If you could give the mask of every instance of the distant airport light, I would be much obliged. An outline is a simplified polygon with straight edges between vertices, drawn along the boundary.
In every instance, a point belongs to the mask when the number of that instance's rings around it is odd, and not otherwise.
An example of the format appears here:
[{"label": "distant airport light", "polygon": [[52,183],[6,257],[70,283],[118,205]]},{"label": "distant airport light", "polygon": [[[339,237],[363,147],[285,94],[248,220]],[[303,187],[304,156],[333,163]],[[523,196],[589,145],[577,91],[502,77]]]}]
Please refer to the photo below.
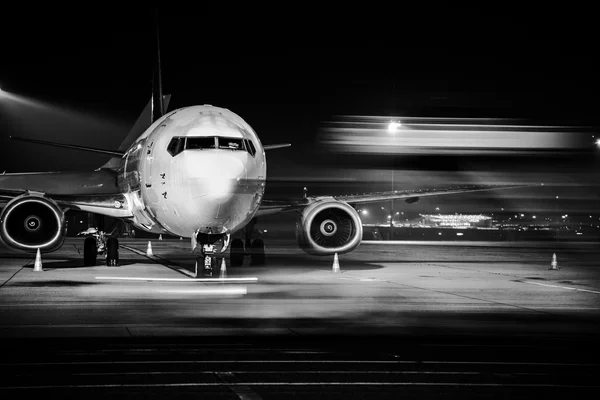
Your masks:
[{"label": "distant airport light", "polygon": [[363,208],[362,213],[363,215],[367,215],[368,214],[368,210],[364,209]]},{"label": "distant airport light", "polygon": [[388,126],[388,132],[395,133],[401,125],[400,123],[393,121],[391,121]]},{"label": "distant airport light", "polygon": [[[600,139],[597,139],[596,141],[596,145],[600,147]],[[1,88],[0,91],[1,93]]]}]

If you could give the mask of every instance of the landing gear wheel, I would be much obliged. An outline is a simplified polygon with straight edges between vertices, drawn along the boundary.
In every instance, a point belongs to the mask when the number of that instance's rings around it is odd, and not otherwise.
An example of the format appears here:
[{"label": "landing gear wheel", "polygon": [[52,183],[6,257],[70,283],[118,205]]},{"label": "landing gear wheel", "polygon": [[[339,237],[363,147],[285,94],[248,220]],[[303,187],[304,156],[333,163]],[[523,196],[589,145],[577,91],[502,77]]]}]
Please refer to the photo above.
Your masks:
[{"label": "landing gear wheel", "polygon": [[118,252],[119,243],[118,245],[118,238],[111,237],[107,239],[106,245],[106,249],[107,255],[106,260],[107,266],[117,266],[119,257]]},{"label": "landing gear wheel", "polygon": [[213,267],[216,262],[216,257],[210,256],[212,255],[205,255],[204,258],[204,264],[203,266],[204,276],[212,276]]},{"label": "landing gear wheel", "polygon": [[232,267],[242,266],[244,259],[244,245],[242,239],[235,239],[231,242],[230,253],[230,262]]},{"label": "landing gear wheel", "polygon": [[84,266],[93,266],[96,264],[97,252],[97,247],[95,238],[89,237],[84,240]]},{"label": "landing gear wheel", "polygon": [[251,249],[252,247],[251,260],[251,265],[265,265],[265,255],[264,242],[260,239],[256,239],[252,242]]}]

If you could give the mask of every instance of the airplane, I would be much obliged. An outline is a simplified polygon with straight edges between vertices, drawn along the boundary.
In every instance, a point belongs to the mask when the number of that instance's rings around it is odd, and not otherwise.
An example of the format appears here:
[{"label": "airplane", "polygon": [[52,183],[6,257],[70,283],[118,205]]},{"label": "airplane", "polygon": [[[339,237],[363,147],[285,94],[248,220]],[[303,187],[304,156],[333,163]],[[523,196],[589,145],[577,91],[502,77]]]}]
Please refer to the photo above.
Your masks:
[{"label": "airplane", "polygon": [[[291,144],[263,144],[251,126],[241,117],[228,109],[207,104],[188,106],[167,112],[171,95],[163,95],[160,72],[160,53],[157,52],[151,99],[118,149],[112,150],[16,137],[11,139],[32,143],[63,147],[103,154],[111,157],[105,164],[92,171],[69,171],[26,173],[5,173],[0,176],[0,206],[4,205],[0,214],[0,239],[7,247],[28,252],[52,252],[62,247],[66,232],[65,213],[69,210],[77,210],[118,218],[143,231],[190,239],[192,251],[204,259],[205,270],[210,271],[216,263],[216,257],[222,257],[229,249],[231,266],[242,266],[245,255],[250,255],[252,264],[265,265],[265,244],[261,238],[251,240],[251,234],[258,217],[283,212],[297,212],[296,235],[298,246],[308,254],[320,256],[349,253],[358,247],[362,239],[362,224],[355,205],[401,199],[413,203],[424,197],[530,186],[526,185],[489,185],[431,190],[406,190],[355,195],[329,196],[306,196],[290,200],[264,200],[267,177],[266,151],[286,147]],[[97,250],[94,238],[87,238],[84,244],[84,266],[95,265]],[[110,236],[106,243],[107,265],[118,265],[118,239]],[[245,227],[245,240],[231,237]]]}]

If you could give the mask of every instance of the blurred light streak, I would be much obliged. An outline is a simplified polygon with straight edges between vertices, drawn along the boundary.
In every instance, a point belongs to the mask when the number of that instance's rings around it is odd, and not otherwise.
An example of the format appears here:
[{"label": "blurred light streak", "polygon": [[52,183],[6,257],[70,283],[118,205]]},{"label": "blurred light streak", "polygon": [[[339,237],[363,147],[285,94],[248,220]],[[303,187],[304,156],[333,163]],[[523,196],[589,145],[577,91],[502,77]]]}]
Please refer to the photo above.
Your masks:
[{"label": "blurred light streak", "polygon": [[30,112],[36,110],[64,117],[95,118],[90,115],[73,111],[69,109],[38,100],[33,99],[25,96],[4,91],[0,91],[0,100],[3,104],[19,106],[23,111]]},{"label": "blurred light streak", "polygon": [[2,91],[0,95],[0,110],[7,120],[10,120],[11,132],[4,130],[5,135],[21,135],[35,138],[52,136],[58,140],[72,139],[76,137],[84,137],[90,146],[89,138],[93,138],[97,142],[104,139],[114,137],[122,138],[123,134],[128,130],[129,124],[104,115],[100,115],[55,105],[18,94]]},{"label": "blurred light streak", "polygon": [[512,120],[488,119],[399,117],[401,124],[394,126],[394,136],[389,136],[390,128],[389,117],[339,116],[339,120],[327,121],[321,131],[319,139],[322,145],[333,152],[414,154],[467,154],[472,155],[487,154],[524,154],[545,151],[561,152],[567,150],[587,150],[591,147],[590,130],[595,128],[584,126],[544,125],[531,125],[516,123]]},{"label": "blurred light streak", "polygon": [[401,124],[393,121],[389,123],[388,127],[388,131],[393,133],[397,131],[400,128]]}]

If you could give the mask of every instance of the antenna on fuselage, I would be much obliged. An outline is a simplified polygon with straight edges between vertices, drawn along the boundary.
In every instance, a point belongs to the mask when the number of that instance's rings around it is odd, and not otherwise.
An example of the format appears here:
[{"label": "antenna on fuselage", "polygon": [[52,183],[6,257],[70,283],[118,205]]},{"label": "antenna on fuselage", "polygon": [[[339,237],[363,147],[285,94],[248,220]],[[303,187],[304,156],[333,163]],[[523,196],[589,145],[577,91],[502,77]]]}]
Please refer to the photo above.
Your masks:
[{"label": "antenna on fuselage", "polygon": [[153,69],[152,90],[152,99],[151,122],[152,123],[164,115],[165,109],[163,101],[162,82],[160,55],[159,19],[159,12],[158,8],[155,8],[154,18],[155,32],[155,57]]}]

